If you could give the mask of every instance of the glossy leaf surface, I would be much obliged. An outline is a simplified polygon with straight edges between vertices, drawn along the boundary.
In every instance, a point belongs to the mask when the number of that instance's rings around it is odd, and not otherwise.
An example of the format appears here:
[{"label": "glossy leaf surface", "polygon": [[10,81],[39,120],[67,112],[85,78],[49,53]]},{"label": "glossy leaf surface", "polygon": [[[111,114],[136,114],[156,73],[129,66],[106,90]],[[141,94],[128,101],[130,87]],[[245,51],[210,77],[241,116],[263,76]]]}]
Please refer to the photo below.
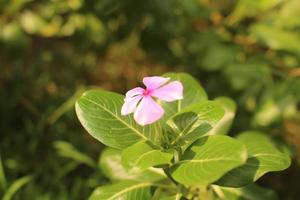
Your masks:
[{"label": "glossy leaf surface", "polygon": [[227,136],[215,135],[199,139],[194,143],[191,146],[185,153],[182,160],[177,163],[172,169],[172,177],[177,181],[185,185],[198,185],[207,185],[217,180],[227,172],[245,163],[247,156],[246,148],[242,143],[234,139]]},{"label": "glossy leaf surface", "polygon": [[159,124],[154,124],[145,126],[141,126],[136,123],[131,115],[126,116],[122,116],[120,112],[123,102],[124,96],[120,95],[116,93],[99,90],[89,90],[82,95],[76,102],[76,112],[79,119],[81,123],[88,132],[94,137],[106,145],[112,147],[116,148],[121,149],[125,148],[139,141],[144,140],[150,140],[155,143],[158,139],[157,134],[159,130]]},{"label": "glossy leaf surface", "polygon": [[261,133],[257,132],[244,132],[238,136],[238,140],[245,144],[248,152],[248,157],[247,162],[243,165],[229,172],[216,183],[219,185],[233,187],[240,187],[254,182],[266,173],[274,171],[280,171],[286,169],[290,164],[290,159],[288,155],[279,151],[272,142],[267,136]]}]

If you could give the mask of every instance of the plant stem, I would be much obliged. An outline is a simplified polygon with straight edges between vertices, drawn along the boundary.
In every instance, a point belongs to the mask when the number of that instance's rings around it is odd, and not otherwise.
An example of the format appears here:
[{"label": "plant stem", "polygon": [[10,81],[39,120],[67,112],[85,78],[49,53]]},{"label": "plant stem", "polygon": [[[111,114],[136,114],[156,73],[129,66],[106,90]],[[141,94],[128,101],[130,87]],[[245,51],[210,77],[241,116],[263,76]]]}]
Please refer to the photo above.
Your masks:
[{"label": "plant stem", "polygon": [[178,190],[178,192],[184,196],[184,197],[188,195],[189,191],[189,189],[188,189],[183,185],[179,183],[173,178],[169,172],[169,169],[171,168],[163,168],[164,171],[168,178],[177,186]]},{"label": "plant stem", "polygon": [[174,184],[178,186],[179,184],[171,175],[169,172],[169,168],[163,168],[163,170],[167,176]]}]

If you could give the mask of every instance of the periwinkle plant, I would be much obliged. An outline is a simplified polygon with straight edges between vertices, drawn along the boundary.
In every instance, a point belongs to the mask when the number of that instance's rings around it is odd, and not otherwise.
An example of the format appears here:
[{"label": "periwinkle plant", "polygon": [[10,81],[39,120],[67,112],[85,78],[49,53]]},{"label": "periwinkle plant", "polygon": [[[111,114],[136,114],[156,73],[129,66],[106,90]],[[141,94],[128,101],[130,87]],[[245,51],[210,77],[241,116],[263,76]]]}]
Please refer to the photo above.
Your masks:
[{"label": "periwinkle plant", "polygon": [[234,117],[236,104],[230,98],[222,97],[209,101],[206,93],[199,83],[186,73],[168,73],[160,77],[148,77],[144,78],[145,89],[139,87],[129,91],[125,97],[119,94],[98,89],[87,91],[76,101],[76,112],[80,121],[88,133],[104,144],[108,146],[101,154],[100,167],[106,177],[111,180],[111,184],[101,186],[92,193],[89,200],[113,200],[117,199],[132,200],[154,200],[205,199],[212,200],[221,199],[225,200],[246,199],[276,199],[276,194],[268,189],[261,187],[253,183],[267,172],[285,170],[290,164],[290,159],[287,154],[278,150],[271,140],[266,134],[255,131],[248,131],[238,134],[235,138],[226,136]]}]

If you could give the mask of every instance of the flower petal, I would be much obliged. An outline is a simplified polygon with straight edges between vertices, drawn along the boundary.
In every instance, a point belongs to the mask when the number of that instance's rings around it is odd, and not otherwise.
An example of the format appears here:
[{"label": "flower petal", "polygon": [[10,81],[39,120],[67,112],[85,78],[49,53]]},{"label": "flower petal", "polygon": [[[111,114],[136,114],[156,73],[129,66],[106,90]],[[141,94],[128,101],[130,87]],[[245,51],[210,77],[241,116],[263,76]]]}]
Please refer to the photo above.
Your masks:
[{"label": "flower petal", "polygon": [[162,87],[157,89],[152,92],[151,96],[153,96],[165,101],[170,102],[176,100],[182,99],[183,97],[183,87],[181,83],[182,82],[177,81],[173,81],[168,84]]},{"label": "flower petal", "polygon": [[141,125],[151,124],[152,123],[156,121],[162,117],[164,113],[164,111],[161,106],[154,101],[151,96],[147,96],[143,98],[137,108],[134,114],[134,118],[137,123]]},{"label": "flower petal", "polygon": [[169,81],[170,78],[161,77],[157,76],[153,76],[149,77],[144,77],[143,82],[147,88],[147,89],[152,90],[156,89],[163,85],[164,84],[168,81]]},{"label": "flower petal", "polygon": [[135,87],[137,88],[134,88],[130,90],[126,93],[126,98],[125,99],[131,98],[137,95],[141,95],[143,93],[144,89],[140,87]]},{"label": "flower petal", "polygon": [[137,96],[129,98],[126,98],[121,110],[121,114],[124,115],[126,115],[134,112],[136,109],[138,103],[141,99],[143,96],[141,95],[139,95]]}]

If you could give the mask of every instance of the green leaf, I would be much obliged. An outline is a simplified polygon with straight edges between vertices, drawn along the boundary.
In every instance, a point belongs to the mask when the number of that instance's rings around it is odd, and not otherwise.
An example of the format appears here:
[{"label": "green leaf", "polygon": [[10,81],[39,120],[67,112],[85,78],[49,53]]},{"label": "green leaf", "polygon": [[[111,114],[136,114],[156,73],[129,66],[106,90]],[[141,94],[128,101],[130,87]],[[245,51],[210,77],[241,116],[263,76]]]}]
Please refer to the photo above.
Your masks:
[{"label": "green leaf", "polygon": [[70,97],[60,106],[49,116],[47,120],[51,125],[55,123],[60,117],[70,110],[74,108],[75,103],[78,97],[80,97],[86,88],[81,87],[79,88],[78,88],[76,92]]},{"label": "green leaf", "polygon": [[224,110],[218,103],[211,101],[201,101],[203,102],[193,104],[183,109],[167,121],[168,126],[175,132],[176,136],[172,143],[176,143],[177,142],[182,145],[192,142],[204,135],[216,125],[218,121],[222,118],[224,114]]},{"label": "green leaf", "polygon": [[196,81],[193,77],[188,74],[184,73],[167,73],[162,76],[166,77],[170,77],[172,81],[173,80],[177,80],[180,81],[183,85],[183,95],[185,97],[181,100],[172,102],[166,102],[162,101],[161,104],[165,111],[165,115],[164,116],[163,121],[167,120],[168,118],[181,110],[181,109],[194,103],[200,102],[207,99],[208,98],[206,93],[198,81]]},{"label": "green leaf", "polygon": [[122,116],[120,113],[123,102],[124,96],[114,93],[101,90],[89,90],[82,95],[76,102],[76,112],[79,119],[81,123],[90,134],[97,139],[106,145],[112,147],[116,148],[121,149],[125,148],[139,141],[144,140],[150,140],[154,143],[158,141],[158,134],[160,130],[159,123],[154,124],[145,126],[141,126],[136,123],[131,115],[126,116]]},{"label": "green leaf", "polygon": [[269,126],[274,124],[278,122],[284,118],[292,118],[297,115],[297,101],[295,97],[296,95],[293,91],[296,87],[299,92],[299,86],[296,81],[290,80],[286,80],[279,83],[274,84],[267,90],[265,90],[263,98],[261,98],[254,115],[253,120],[253,124],[260,126]]},{"label": "green leaf", "polygon": [[214,101],[218,102],[223,108],[225,112],[225,113],[221,120],[210,130],[208,134],[210,135],[217,134],[227,134],[232,124],[235,114],[236,108],[236,104],[231,98],[225,97],[219,97],[214,100]]},{"label": "green leaf", "polygon": [[261,126],[268,126],[280,119],[280,116],[282,112],[280,109],[280,108],[276,101],[271,97],[264,99],[261,103],[261,104],[257,109],[255,113],[253,118],[254,124]]},{"label": "green leaf", "polygon": [[228,80],[230,83],[233,89],[238,90],[242,90],[246,88],[253,87],[253,85],[258,84],[262,85],[262,84],[267,82],[267,81],[271,80],[271,71],[269,65],[266,64],[260,61],[255,61],[249,60],[249,61],[242,63],[234,63],[230,64],[226,67],[224,72],[227,77],[231,77]]},{"label": "green leaf", "polygon": [[178,194],[171,196],[165,196],[160,198],[160,200],[180,200],[182,196],[179,192]]},{"label": "green leaf", "polygon": [[77,162],[79,163],[83,163],[91,167],[95,167],[96,165],[96,164],[93,159],[76,149],[72,144],[64,141],[55,141],[53,145],[56,149],[58,153],[60,156],[72,159]]},{"label": "green leaf", "polygon": [[171,161],[173,157],[173,152],[171,151],[163,151],[159,149],[154,147],[150,144],[144,141],[141,141],[123,150],[122,155],[122,162],[124,166],[129,167],[133,167],[135,166],[141,169],[146,169],[150,167],[165,164],[170,164]]},{"label": "green leaf", "polygon": [[46,20],[44,19],[39,15],[34,12],[28,11],[28,10],[24,12],[20,18],[20,22],[22,26],[22,27],[27,33],[31,34],[35,34],[41,31],[47,24]]},{"label": "green leaf", "polygon": [[260,185],[257,185],[253,184],[242,188],[236,188],[222,187],[215,185],[212,186],[213,189],[219,198],[219,199],[224,200],[242,200],[240,199],[247,200],[277,200],[278,198],[276,194],[273,190],[259,186]]},{"label": "green leaf", "polygon": [[238,53],[237,49],[233,48],[230,46],[217,43],[218,44],[214,44],[210,45],[204,55],[204,58],[200,59],[199,60],[201,68],[208,71],[216,71],[220,70],[230,63],[235,62],[236,58],[236,54]]},{"label": "green leaf", "polygon": [[180,161],[171,168],[171,174],[174,179],[180,183],[190,186],[195,185],[207,185],[215,181],[221,177],[227,172],[245,163],[247,156],[246,148],[242,143],[234,139],[227,136],[217,135],[213,135],[211,136],[205,137],[198,140],[190,146],[184,154],[181,161]]},{"label": "green leaf", "polygon": [[257,1],[249,0],[240,0],[236,5],[236,7],[228,18],[228,22],[231,24],[236,23],[240,21],[246,17],[253,17],[257,15],[259,15],[268,10],[271,9],[277,5],[284,0],[261,0]]},{"label": "green leaf", "polygon": [[218,181],[217,184],[222,186],[237,187],[245,186],[254,182],[266,173],[273,171],[280,171],[286,169],[290,164],[290,159],[288,155],[279,151],[268,137],[262,133],[249,131],[243,133],[238,136],[238,140],[245,144],[248,152],[248,157],[247,162],[243,165],[229,172]]},{"label": "green leaf", "polygon": [[269,48],[277,50],[285,50],[294,53],[300,54],[300,39],[297,33],[289,31],[265,24],[260,23],[262,24],[257,24],[251,27],[250,31],[253,36],[267,45]]},{"label": "green leaf", "polygon": [[0,153],[0,185],[2,190],[5,190],[7,186],[7,182],[4,169],[1,155]]},{"label": "green leaf", "polygon": [[32,180],[32,176],[29,176],[29,175],[18,179],[11,184],[11,185],[7,190],[2,198],[2,200],[10,200],[14,197],[12,196],[17,193],[21,188]]},{"label": "green leaf", "polygon": [[122,199],[126,200],[150,200],[151,198],[150,188],[152,184],[147,182],[142,182],[144,183],[132,181],[123,181],[110,185],[102,186],[97,188],[92,194],[89,199],[90,200],[118,200]]},{"label": "green leaf", "polygon": [[182,195],[181,191],[177,190],[179,189],[175,187],[177,186],[173,184],[172,185],[168,185],[156,184],[156,186],[158,186],[153,193],[152,198],[152,200],[186,200],[186,198],[183,198]]},{"label": "green leaf", "polygon": [[280,27],[282,27],[287,28],[291,30],[295,27],[299,27],[300,23],[300,21],[298,20],[300,16],[300,2],[297,0],[288,0],[290,1],[285,1],[285,2],[281,7],[279,11],[275,13],[274,17],[276,25],[277,25]]},{"label": "green leaf", "polygon": [[116,149],[111,148],[107,148],[103,150],[99,161],[99,165],[101,169],[101,172],[108,178],[112,180],[125,180],[148,181],[155,181],[163,179],[167,178],[162,169],[155,168],[151,167],[145,170],[142,170],[138,168],[127,169],[122,165],[121,160],[121,151]]}]

